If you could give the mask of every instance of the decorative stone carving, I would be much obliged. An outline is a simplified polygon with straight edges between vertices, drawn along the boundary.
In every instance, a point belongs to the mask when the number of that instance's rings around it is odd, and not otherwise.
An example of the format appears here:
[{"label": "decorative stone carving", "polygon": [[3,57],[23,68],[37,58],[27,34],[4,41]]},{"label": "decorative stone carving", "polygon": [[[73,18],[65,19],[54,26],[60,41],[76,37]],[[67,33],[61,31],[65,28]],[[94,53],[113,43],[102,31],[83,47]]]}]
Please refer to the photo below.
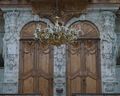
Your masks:
[{"label": "decorative stone carving", "polygon": [[[115,25],[115,17],[114,13],[109,10],[104,12],[105,11],[98,12],[100,11],[96,10],[91,12],[91,11],[86,14],[81,15],[79,18],[74,18],[69,21],[66,26],[70,26],[73,22],[75,22],[79,20],[87,20],[93,23],[97,26],[100,33],[100,37],[101,41],[100,43],[101,59],[101,76],[102,92],[115,92],[115,86],[116,88],[115,84],[117,84],[116,82],[115,71],[116,55],[116,49],[117,51],[116,42],[116,35],[114,31]],[[106,88],[110,88],[110,90],[108,89]]]},{"label": "decorative stone carving", "polygon": [[[19,40],[20,32],[23,26],[29,22],[32,21],[43,21],[52,26],[52,23],[47,19],[42,19],[40,18],[36,15],[32,15],[31,9],[9,9],[9,8],[5,10],[7,12],[4,14],[5,22],[5,26],[4,45],[4,51],[5,67],[5,71],[4,76],[5,74],[5,79],[4,84],[5,82],[4,88],[4,92],[9,93],[17,93],[18,91],[18,85],[19,59]],[[86,14],[81,15],[79,18],[74,18],[69,21],[66,25],[67,26],[71,25],[74,22],[78,20],[86,20],[90,21],[95,24],[100,32],[100,36],[101,42],[100,41],[101,53],[101,72],[102,82],[103,92],[111,92],[111,93],[115,91],[114,85],[116,84],[115,81],[115,61],[116,51],[115,53],[116,47],[116,36],[114,32],[114,21],[115,17],[113,13],[108,11],[102,12],[97,12],[99,11],[95,12],[89,12]],[[63,46],[55,47],[54,48],[54,86],[54,96],[66,96],[66,60],[65,45],[61,45]]]},{"label": "decorative stone carving", "polygon": [[10,93],[15,93],[18,91],[12,90],[13,89],[18,89],[17,86],[13,86],[9,87],[12,88],[12,89],[8,89],[12,91],[5,91],[7,90],[6,87],[9,82],[11,85],[15,85],[13,84],[18,83],[18,74],[19,58],[18,60],[19,56],[19,48],[18,50],[19,45],[18,41],[19,37],[18,39],[19,36],[17,32],[17,18],[19,14],[20,13],[14,10],[13,11],[7,12],[4,14],[5,24],[5,34],[3,39],[3,43],[4,47],[3,45],[4,53],[3,51],[5,63],[4,76],[4,83],[5,85],[3,88],[3,92]]},{"label": "decorative stone carving", "polygon": [[65,53],[66,49],[65,45],[60,45],[62,46],[54,47],[54,96],[66,96],[66,51]]},{"label": "decorative stone carving", "polygon": [[19,69],[19,43],[21,28],[22,30],[23,26],[29,22],[34,21],[43,21],[50,25],[51,27],[52,25],[52,23],[47,19],[42,18],[44,19],[42,19],[37,16],[38,15],[33,15],[31,9],[27,8],[5,8],[1,9],[5,12],[4,16],[5,22],[5,33],[3,41],[4,46],[3,46],[4,51],[3,54],[4,52],[5,65],[4,80],[3,84],[4,82],[3,92],[8,93],[18,93],[18,85]]},{"label": "decorative stone carving", "polygon": [[108,12],[104,11],[106,12],[101,12],[101,16],[103,17],[100,17],[104,20],[102,20],[103,22],[102,27],[103,31],[102,29],[101,48],[101,62],[102,66],[101,64],[102,72],[101,70],[102,74],[102,78],[104,86],[103,87],[103,92],[107,92],[111,93],[115,92],[115,89],[116,85],[115,87],[116,81],[115,73],[116,61],[116,56],[117,48],[116,35],[114,31],[115,27],[115,14],[112,12],[106,11]]}]

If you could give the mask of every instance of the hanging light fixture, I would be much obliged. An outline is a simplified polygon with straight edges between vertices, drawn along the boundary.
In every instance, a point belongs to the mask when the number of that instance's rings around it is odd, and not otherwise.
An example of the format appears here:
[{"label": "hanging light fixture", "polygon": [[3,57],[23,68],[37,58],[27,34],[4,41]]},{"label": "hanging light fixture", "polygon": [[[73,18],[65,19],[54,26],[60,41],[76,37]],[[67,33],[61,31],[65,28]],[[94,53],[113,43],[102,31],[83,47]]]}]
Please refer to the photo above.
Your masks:
[{"label": "hanging light fixture", "polygon": [[60,24],[59,19],[59,15],[58,17],[59,13],[59,10],[60,12],[58,5],[58,0],[56,0],[56,5],[55,10],[56,16],[55,25],[53,27],[47,26],[47,27],[43,29],[40,24],[37,24],[34,34],[36,40],[39,40],[42,45],[52,45],[59,46],[63,44],[69,44],[73,45],[77,43],[77,40],[79,36],[79,34],[81,30],[75,28],[69,27],[67,27],[62,24]]},{"label": "hanging light fixture", "polygon": [[40,24],[37,24],[34,35],[36,40],[39,40],[42,45],[53,45],[58,46],[62,44],[72,44],[72,45],[76,42],[79,35],[79,31],[81,31],[74,28],[69,28],[65,26],[61,25],[60,27],[58,20],[58,18],[60,17],[56,16],[56,22],[54,26],[53,27],[47,26],[46,28],[42,29]]}]

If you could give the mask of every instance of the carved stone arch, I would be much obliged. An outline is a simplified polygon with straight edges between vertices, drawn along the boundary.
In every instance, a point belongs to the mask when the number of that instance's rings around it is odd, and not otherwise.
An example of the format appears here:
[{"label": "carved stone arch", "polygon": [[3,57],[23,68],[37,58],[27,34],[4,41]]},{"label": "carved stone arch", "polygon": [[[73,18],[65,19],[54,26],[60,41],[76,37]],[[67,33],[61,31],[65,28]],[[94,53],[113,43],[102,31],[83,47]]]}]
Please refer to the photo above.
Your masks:
[{"label": "carved stone arch", "polygon": [[43,48],[39,43],[34,40],[34,31],[36,27],[36,23],[37,24],[39,23],[41,26],[41,28],[45,28],[47,25],[47,23],[40,21],[32,21],[28,23],[22,28],[20,36],[20,68],[19,85],[19,92],[22,93],[39,93],[43,95],[41,96],[52,96],[53,94],[53,89],[52,85],[53,75],[52,69],[53,65],[52,54],[54,52],[52,52],[50,47],[45,47]]},{"label": "carved stone arch", "polygon": [[68,58],[67,63],[67,80],[68,88],[67,86],[68,91],[67,94],[68,96],[72,96],[73,93],[100,93],[101,91],[101,83],[100,64],[100,34],[98,28],[92,22],[85,20],[79,20],[74,22],[73,22],[68,26],[80,30],[78,38],[79,37],[78,41],[77,46],[69,46],[67,47],[68,52],[67,57]]},{"label": "carved stone arch", "polygon": [[24,26],[21,31],[20,38],[22,39],[26,38],[30,38],[33,39],[34,37],[34,31],[36,27],[37,24],[40,24],[41,26],[41,28],[43,28],[47,27],[47,23],[46,23],[42,21],[31,21],[26,24]]},{"label": "carved stone arch", "polygon": [[100,33],[96,25],[90,21],[86,20],[77,20],[79,21],[72,22],[70,26],[69,24],[69,27],[73,27],[77,29],[81,30],[80,33],[80,39],[81,37],[88,38],[100,38]]}]

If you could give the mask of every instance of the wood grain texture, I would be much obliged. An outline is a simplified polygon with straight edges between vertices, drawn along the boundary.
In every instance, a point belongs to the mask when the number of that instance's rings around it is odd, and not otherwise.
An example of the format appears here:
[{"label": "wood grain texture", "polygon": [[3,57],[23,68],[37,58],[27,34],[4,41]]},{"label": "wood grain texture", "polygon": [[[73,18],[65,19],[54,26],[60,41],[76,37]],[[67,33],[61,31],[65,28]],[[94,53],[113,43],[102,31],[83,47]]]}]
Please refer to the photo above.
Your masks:
[{"label": "wood grain texture", "polygon": [[[33,31],[35,28],[35,23],[33,22],[31,22],[23,28],[21,34],[21,39],[22,39],[20,43],[21,43],[20,48],[21,46],[20,53],[20,78],[19,76],[20,81],[19,85],[20,91],[18,92],[23,93],[39,93],[43,95],[41,96],[52,96],[52,86],[53,74],[52,70],[53,64],[51,54],[53,53],[51,53],[49,48],[43,48],[43,47],[38,44],[40,43],[35,42],[33,39]],[[42,27],[42,28],[46,26],[46,25],[41,22],[39,23],[43,24]],[[27,39],[28,38],[30,39]]]},{"label": "wood grain texture", "polygon": [[68,96],[72,96],[72,93],[99,93],[100,91],[100,85],[99,68],[100,64],[99,57],[100,59],[99,55],[100,55],[98,47],[99,43],[99,40],[95,40],[91,38],[99,38],[99,34],[97,30],[93,24],[92,26],[92,23],[86,21],[80,22],[79,21],[72,24],[71,27],[77,27],[81,28],[82,33],[80,33],[80,37],[84,37],[84,39],[80,39],[77,47],[68,46],[68,53],[67,70],[67,90],[68,88],[67,94]]}]

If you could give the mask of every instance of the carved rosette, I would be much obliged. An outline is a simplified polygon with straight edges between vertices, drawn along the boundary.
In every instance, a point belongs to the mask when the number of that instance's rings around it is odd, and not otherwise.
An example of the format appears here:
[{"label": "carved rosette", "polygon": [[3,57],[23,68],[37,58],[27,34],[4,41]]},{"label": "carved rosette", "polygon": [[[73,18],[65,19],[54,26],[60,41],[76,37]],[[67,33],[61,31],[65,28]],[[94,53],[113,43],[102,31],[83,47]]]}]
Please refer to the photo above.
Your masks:
[{"label": "carved rosette", "polygon": [[103,92],[106,92],[111,93],[115,92],[116,83],[115,74],[116,58],[116,48],[117,50],[116,43],[116,35],[114,31],[115,27],[115,17],[114,13],[113,13],[109,11],[105,12],[107,11],[101,13],[103,14],[101,15],[103,23],[102,26],[103,31],[101,35],[102,35],[101,38],[101,70],[102,74],[103,86]]}]

